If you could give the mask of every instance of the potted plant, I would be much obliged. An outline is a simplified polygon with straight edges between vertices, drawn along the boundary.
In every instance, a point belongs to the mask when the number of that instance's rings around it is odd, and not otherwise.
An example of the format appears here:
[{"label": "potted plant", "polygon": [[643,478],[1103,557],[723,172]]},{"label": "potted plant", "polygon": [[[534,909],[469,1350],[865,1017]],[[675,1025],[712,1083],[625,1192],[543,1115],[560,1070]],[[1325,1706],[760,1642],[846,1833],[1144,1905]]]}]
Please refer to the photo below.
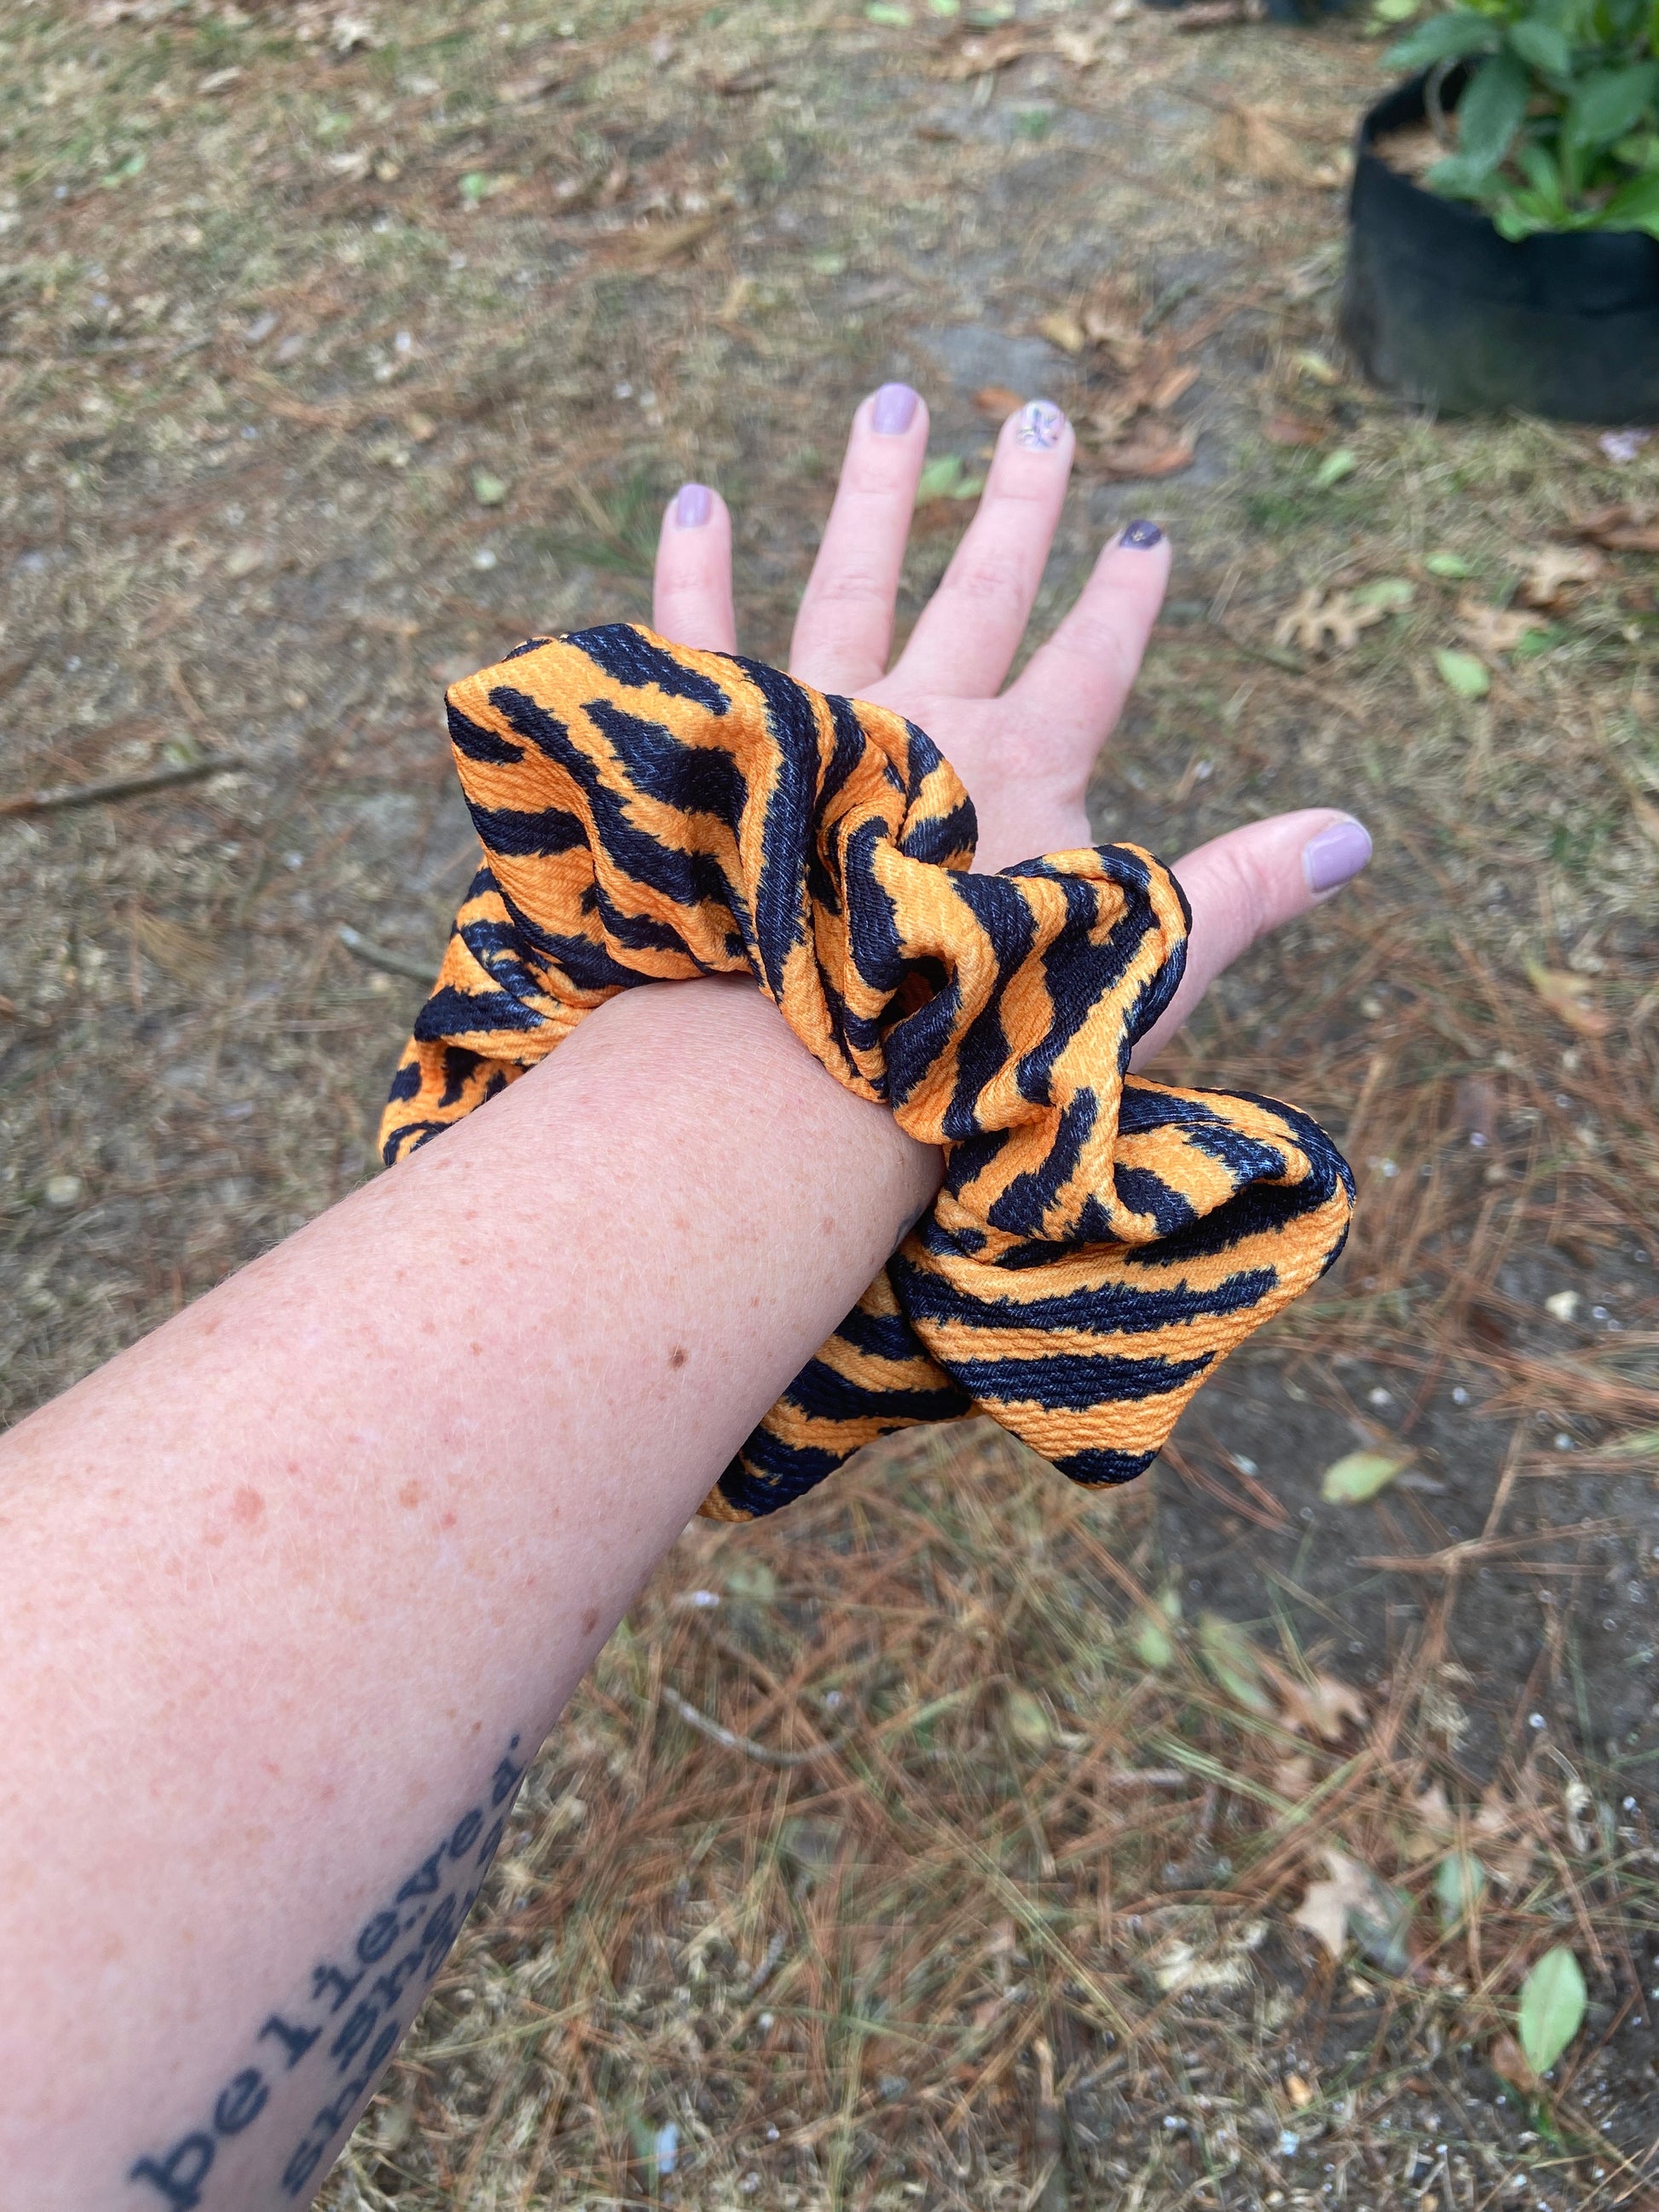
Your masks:
[{"label": "potted plant", "polygon": [[1390,51],[1389,60],[1416,73],[1367,112],[1359,129],[1341,321],[1345,336],[1373,381],[1451,413],[1510,408],[1571,420],[1636,424],[1659,416],[1659,0],[1469,0],[1427,18]]}]

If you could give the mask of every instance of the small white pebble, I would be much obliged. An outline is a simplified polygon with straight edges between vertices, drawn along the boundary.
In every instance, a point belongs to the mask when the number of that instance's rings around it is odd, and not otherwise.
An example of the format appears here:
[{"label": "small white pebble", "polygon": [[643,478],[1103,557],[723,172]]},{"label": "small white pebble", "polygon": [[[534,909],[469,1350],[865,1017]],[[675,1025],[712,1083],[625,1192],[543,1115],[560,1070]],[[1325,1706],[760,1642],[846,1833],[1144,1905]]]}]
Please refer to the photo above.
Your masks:
[{"label": "small white pebble", "polygon": [[1534,1712],[1528,1716],[1528,1726],[1535,1731],[1542,1731],[1547,1725],[1545,1717],[1540,1713]]},{"label": "small white pebble", "polygon": [[1569,1451],[1574,1449],[1574,1439],[1565,1431],[1558,1431],[1553,1439],[1554,1448],[1559,1451]]},{"label": "small white pebble", "polygon": [[486,546],[481,548],[474,554],[472,565],[476,570],[485,572],[492,570],[498,565],[498,555],[493,548]]},{"label": "small white pebble", "polygon": [[1240,1472],[1248,1476],[1254,1477],[1259,1473],[1258,1464],[1251,1458],[1243,1455],[1233,1454],[1235,1464]]},{"label": "small white pebble", "polygon": [[1546,1310],[1553,1319],[1565,1323],[1570,1322],[1576,1318],[1581,1302],[1578,1291],[1572,1290],[1565,1290],[1549,1296],[1544,1302]]},{"label": "small white pebble", "polygon": [[1460,1406],[1467,1406],[1469,1402],[1469,1392],[1462,1385],[1454,1388],[1452,1394],[1453,1402]]},{"label": "small white pebble", "polygon": [[80,1178],[71,1174],[64,1173],[51,1176],[45,1184],[42,1194],[46,1205],[56,1209],[64,1209],[74,1206],[82,1195],[82,1185]]},{"label": "small white pebble", "polygon": [[678,2142],[678,2131],[676,2124],[667,2122],[657,2130],[653,2145],[654,2162],[658,2176],[667,2176],[673,2172],[677,2160]]},{"label": "small white pebble", "polygon": [[1379,1386],[1373,1389],[1367,1394],[1368,1402],[1373,1406],[1382,1407],[1393,1404],[1393,1395],[1386,1389]]}]

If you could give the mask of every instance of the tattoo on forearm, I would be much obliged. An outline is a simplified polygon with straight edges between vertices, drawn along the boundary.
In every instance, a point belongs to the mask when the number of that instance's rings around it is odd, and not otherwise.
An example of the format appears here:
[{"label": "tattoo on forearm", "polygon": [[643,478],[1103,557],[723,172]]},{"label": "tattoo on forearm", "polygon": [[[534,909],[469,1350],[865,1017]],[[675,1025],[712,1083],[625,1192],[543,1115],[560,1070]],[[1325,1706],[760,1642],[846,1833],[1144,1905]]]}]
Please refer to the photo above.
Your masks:
[{"label": "tattoo on forearm", "polygon": [[258,2124],[270,2100],[271,2087],[303,2066],[318,2074],[326,2099],[287,2156],[279,2183],[287,2197],[298,2200],[404,2033],[419,1995],[435,1977],[472,1905],[497,1847],[525,1769],[514,1756],[521,1739],[514,1735],[482,1802],[471,1807],[362,1928],[349,1956],[317,1965],[303,2000],[268,2015],[251,2038],[252,2060],[232,2073],[199,2124],[164,2151],[135,2160],[125,2179],[146,2192],[142,2202],[174,2212],[191,2212],[209,2201],[204,2192],[222,2145]]}]

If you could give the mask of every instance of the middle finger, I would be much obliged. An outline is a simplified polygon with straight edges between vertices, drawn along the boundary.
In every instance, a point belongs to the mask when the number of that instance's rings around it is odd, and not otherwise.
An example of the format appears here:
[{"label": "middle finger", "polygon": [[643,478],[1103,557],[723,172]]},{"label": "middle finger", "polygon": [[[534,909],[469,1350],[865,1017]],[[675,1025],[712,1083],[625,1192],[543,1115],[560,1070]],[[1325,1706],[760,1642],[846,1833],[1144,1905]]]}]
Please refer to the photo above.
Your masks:
[{"label": "middle finger", "polygon": [[933,597],[921,616],[900,661],[905,681],[923,691],[965,697],[988,697],[999,690],[1024,635],[1062,507],[1075,448],[1075,436],[1063,413],[1050,403],[1036,399],[1009,418],[1001,432],[981,505]]}]

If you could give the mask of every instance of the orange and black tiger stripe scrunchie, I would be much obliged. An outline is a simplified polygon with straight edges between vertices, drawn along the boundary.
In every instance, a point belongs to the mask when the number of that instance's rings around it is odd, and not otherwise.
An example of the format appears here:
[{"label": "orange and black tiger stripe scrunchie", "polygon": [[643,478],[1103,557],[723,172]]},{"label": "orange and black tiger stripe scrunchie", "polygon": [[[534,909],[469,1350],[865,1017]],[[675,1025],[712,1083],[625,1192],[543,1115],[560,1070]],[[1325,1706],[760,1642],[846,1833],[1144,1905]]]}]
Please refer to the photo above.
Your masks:
[{"label": "orange and black tiger stripe scrunchie", "polygon": [[908,1134],[945,1151],[944,1188],[863,1298],[754,1431],[702,1510],[738,1520],[770,1512],[815,1486],[867,1441],[905,1425],[986,1412],[1083,1484],[1117,1483],[1144,1470],[1217,1362],[1325,1271],[1343,1245],[1353,1196],[1351,1172],[1322,1129],[1296,1109],[1252,1095],[1176,1089],[1127,1074],[1130,1049],[1170,1001],[1182,971],[1189,911],[1172,875],[1138,847],[1103,844],[975,874],[975,815],[960,781],[927,735],[891,710],[817,693],[762,663],[671,645],[622,623],[528,644],[447,693],[453,750],[484,854],[392,1088],[380,1137],[388,1164],[439,1133],[552,1050],[593,1007],[631,984],[750,971],[809,1050],[852,1092],[889,1106]]}]

